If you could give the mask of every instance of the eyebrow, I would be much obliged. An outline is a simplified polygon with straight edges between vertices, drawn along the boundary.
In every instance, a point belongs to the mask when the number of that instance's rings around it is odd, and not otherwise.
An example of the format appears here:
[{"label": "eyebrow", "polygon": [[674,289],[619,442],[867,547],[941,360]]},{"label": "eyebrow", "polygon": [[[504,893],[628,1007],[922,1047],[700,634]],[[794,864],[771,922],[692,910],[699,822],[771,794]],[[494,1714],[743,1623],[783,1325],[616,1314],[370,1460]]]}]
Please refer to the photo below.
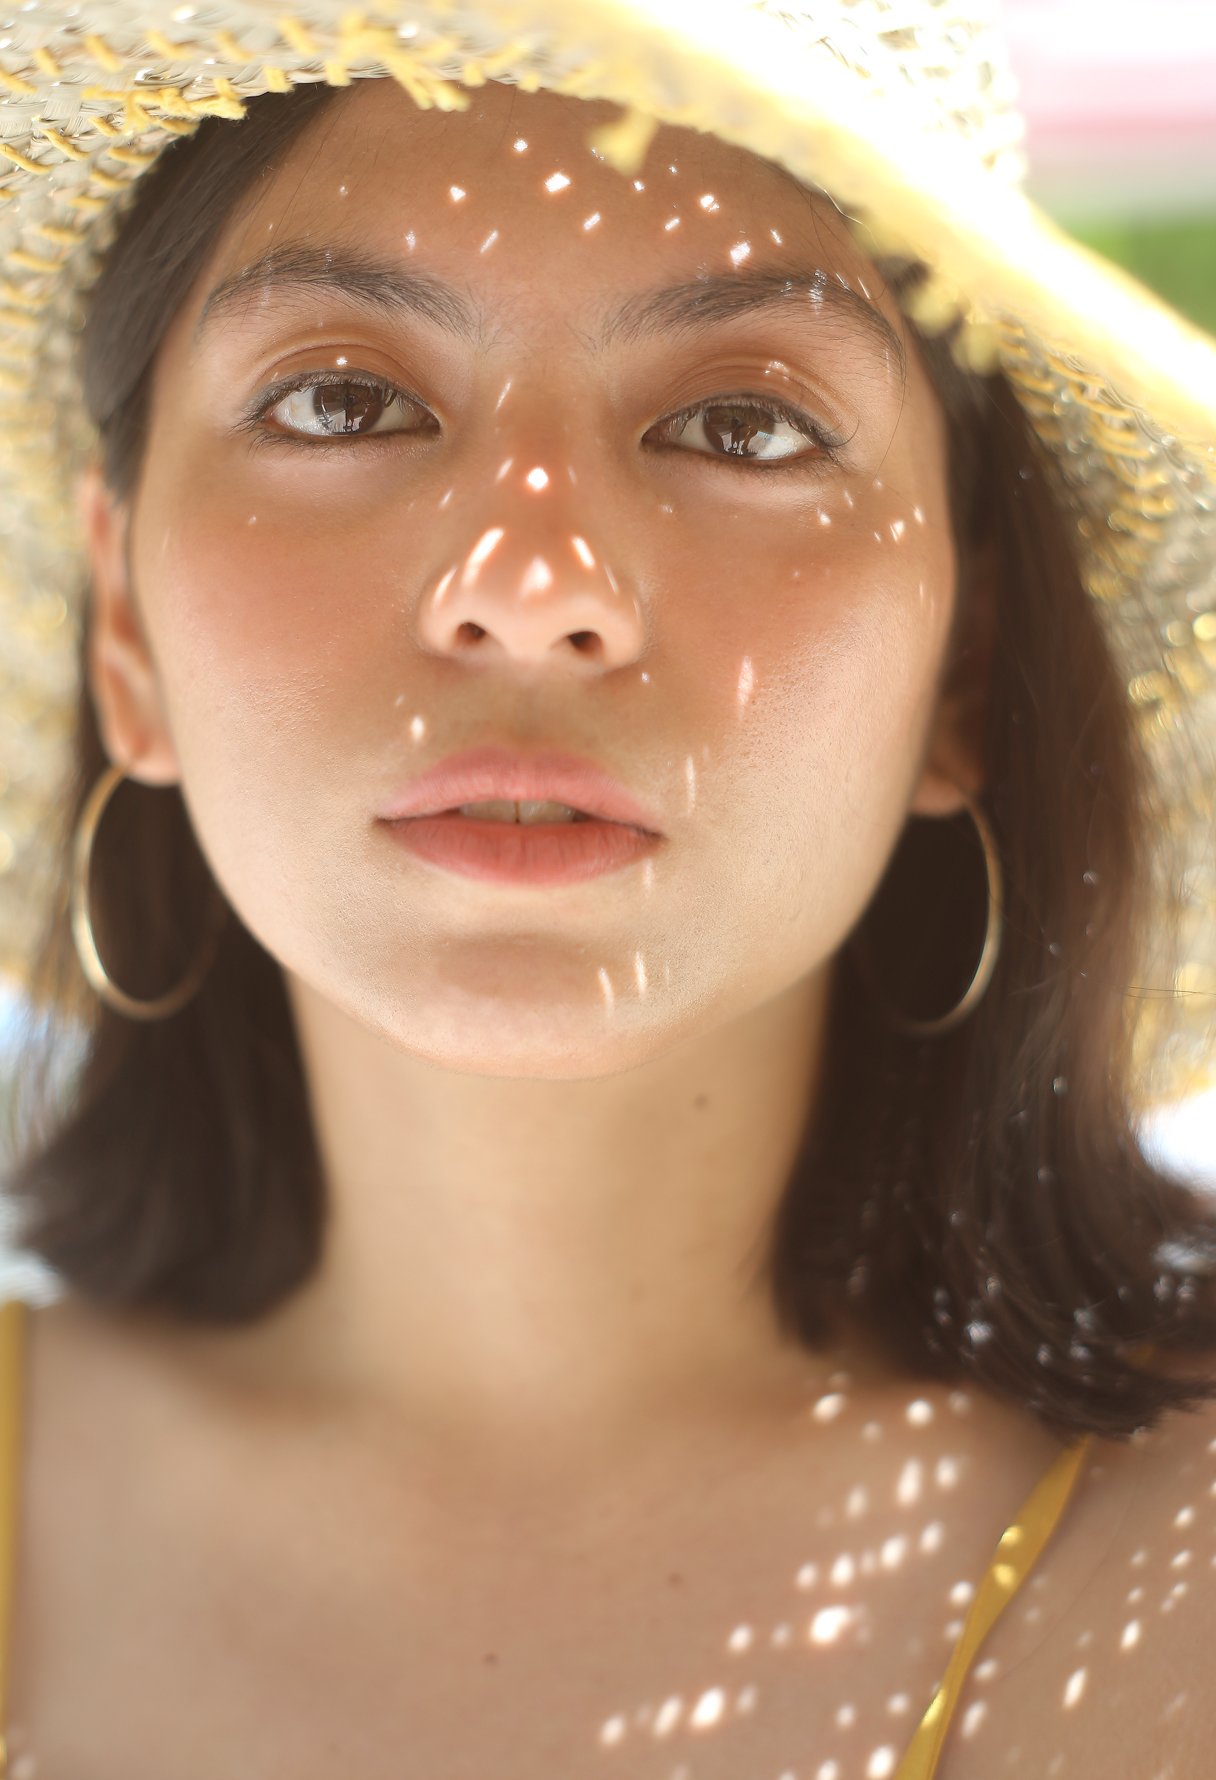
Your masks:
[{"label": "eyebrow", "polygon": [[[300,244],[279,244],[212,288],[194,325],[193,344],[197,347],[205,333],[253,299],[280,293],[295,297],[319,290],[338,294],[380,319],[419,318],[474,345],[485,336],[485,312],[454,285],[427,270],[410,270],[354,250]],[[820,268],[742,266],[732,273],[707,274],[675,285],[632,294],[602,316],[589,344],[596,351],[662,334],[702,334],[746,314],[777,308],[827,311],[860,326],[895,359],[901,377],[907,372],[903,344],[885,314],[839,275]]]}]

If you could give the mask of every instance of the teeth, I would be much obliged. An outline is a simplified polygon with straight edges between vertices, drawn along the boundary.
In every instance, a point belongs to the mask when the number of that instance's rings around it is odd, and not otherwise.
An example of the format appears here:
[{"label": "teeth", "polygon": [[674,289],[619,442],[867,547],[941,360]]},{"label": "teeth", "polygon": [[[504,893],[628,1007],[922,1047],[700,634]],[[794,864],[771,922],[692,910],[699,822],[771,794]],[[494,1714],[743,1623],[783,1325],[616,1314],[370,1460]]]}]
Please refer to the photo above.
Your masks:
[{"label": "teeth", "polygon": [[526,801],[489,800],[458,806],[462,815],[483,819],[535,823],[586,821],[590,819],[587,815],[561,803],[550,801]]}]

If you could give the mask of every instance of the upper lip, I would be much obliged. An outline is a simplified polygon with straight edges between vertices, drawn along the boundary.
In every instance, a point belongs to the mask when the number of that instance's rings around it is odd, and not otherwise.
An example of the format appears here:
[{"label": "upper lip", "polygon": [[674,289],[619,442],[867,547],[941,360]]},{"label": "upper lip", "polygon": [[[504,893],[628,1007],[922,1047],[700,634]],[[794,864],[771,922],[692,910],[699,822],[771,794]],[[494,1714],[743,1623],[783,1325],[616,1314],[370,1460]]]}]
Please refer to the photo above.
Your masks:
[{"label": "upper lip", "polygon": [[388,821],[447,811],[469,803],[493,799],[560,802],[589,815],[632,826],[654,835],[660,832],[654,816],[618,783],[587,759],[550,750],[523,755],[503,746],[489,744],[451,755],[408,783],[383,813]]}]

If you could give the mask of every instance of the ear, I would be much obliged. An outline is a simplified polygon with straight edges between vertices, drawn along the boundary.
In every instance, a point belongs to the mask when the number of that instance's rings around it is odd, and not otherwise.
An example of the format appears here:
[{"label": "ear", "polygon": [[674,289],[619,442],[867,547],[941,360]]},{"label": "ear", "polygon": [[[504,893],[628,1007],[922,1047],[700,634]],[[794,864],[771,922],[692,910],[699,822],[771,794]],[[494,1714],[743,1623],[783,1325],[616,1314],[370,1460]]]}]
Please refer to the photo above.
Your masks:
[{"label": "ear", "polygon": [[111,760],[125,764],[133,778],[152,785],[174,784],[181,778],[176,753],[165,721],[154,667],[131,591],[127,548],[130,514],[127,506],[115,502],[105,485],[99,463],[93,462],[83,471],[77,486],[77,506],[85,528],[91,580],[87,669],[103,741]]},{"label": "ear", "polygon": [[996,553],[994,544],[988,540],[971,548],[960,576],[960,604],[951,653],[945,669],[922,771],[908,813],[944,817],[966,808],[959,787],[975,799],[983,791],[984,769],[983,753],[996,625]]}]

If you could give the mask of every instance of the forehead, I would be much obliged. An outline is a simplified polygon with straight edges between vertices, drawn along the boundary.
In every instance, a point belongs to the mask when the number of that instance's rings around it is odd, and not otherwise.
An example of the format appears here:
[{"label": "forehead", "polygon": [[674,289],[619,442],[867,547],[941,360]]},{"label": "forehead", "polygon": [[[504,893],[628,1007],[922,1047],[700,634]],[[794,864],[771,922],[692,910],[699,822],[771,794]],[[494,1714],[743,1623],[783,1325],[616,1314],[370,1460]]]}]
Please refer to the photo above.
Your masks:
[{"label": "forehead", "polygon": [[[418,262],[472,295],[464,314],[509,323],[512,311],[558,306],[567,325],[597,329],[595,344],[617,344],[629,337],[629,315],[616,298],[687,279],[746,285],[767,270],[827,279],[854,296],[853,308],[885,319],[887,336],[905,337],[899,309],[829,198],[807,190],[776,164],[706,133],[663,124],[636,175],[624,176],[592,151],[587,139],[594,126],[617,119],[617,106],[545,92],[525,93],[497,81],[466,92],[471,103],[462,113],[420,108],[392,79],[354,81],[295,142],[231,220],[219,241],[209,269],[223,277],[284,243],[355,247],[379,261]],[[839,319],[848,306],[836,300],[825,305]],[[728,304],[730,293],[718,287],[711,300]],[[493,292],[489,307],[476,297]]]}]

